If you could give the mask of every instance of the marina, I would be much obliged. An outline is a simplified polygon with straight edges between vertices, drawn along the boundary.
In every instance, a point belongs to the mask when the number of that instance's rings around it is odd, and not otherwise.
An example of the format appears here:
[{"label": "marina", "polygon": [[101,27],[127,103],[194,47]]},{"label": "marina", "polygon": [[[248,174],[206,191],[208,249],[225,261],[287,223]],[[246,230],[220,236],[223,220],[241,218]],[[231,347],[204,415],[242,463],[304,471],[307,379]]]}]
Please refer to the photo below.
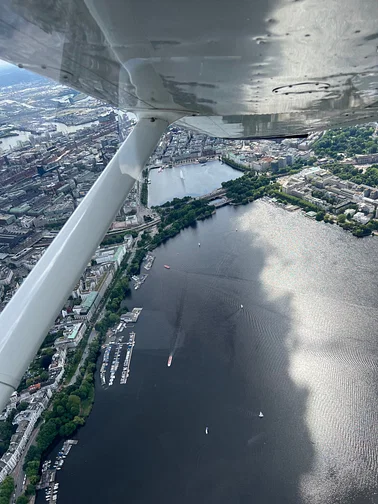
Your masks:
[{"label": "marina", "polygon": [[104,354],[103,360],[100,371],[100,375],[101,383],[103,386],[106,385],[106,370],[109,362],[109,358],[111,350],[111,346],[110,345],[106,347]]},{"label": "marina", "polygon": [[119,366],[121,350],[122,345],[123,335],[119,340],[119,344],[116,344],[116,349],[112,363],[110,370],[110,373],[109,386],[112,386],[115,378],[115,376]]},{"label": "marina", "polygon": [[[103,387],[107,386],[112,386],[114,383],[121,359],[121,355],[123,347],[126,347],[126,355],[124,361],[120,380],[120,384],[126,384],[130,371],[130,366],[133,349],[135,342],[135,332],[130,332],[128,340],[124,341],[125,334],[121,334],[127,326],[126,321],[121,321],[115,330],[114,328],[108,336],[109,341],[103,345],[104,352],[100,370],[100,380]],[[142,310],[142,308],[134,308],[132,311],[125,314],[127,320],[135,322],[137,321]],[[112,359],[111,357],[111,353],[114,348],[114,354]],[[107,374],[109,371],[109,378],[107,381]]]},{"label": "marina", "polygon": [[60,482],[56,482],[57,471],[61,470],[66,458],[73,446],[79,442],[76,440],[71,440],[71,439],[64,442],[61,450],[59,451],[57,456],[53,465],[51,460],[47,460],[43,463],[42,468],[41,480],[38,486],[37,485],[37,490],[45,490],[45,498],[46,502],[52,504],[56,502],[58,497],[59,483]]},{"label": "marina", "polygon": [[119,366],[121,357],[122,348],[126,345],[126,355],[124,361],[120,380],[120,384],[126,384],[128,378],[130,373],[130,366],[133,349],[135,342],[135,332],[130,332],[128,342],[123,341],[124,337],[123,335],[113,342],[109,342],[106,346],[100,371],[101,383],[104,387],[107,383],[106,376],[110,360],[110,354],[113,347],[115,347],[114,357],[113,357],[110,368],[110,374],[108,384],[110,387],[114,383]]},{"label": "marina", "polygon": [[144,262],[145,260],[144,269],[148,271],[151,269],[151,268],[155,259],[155,255],[154,257],[153,255],[148,253],[146,256]]},{"label": "marina", "polygon": [[135,333],[131,332],[129,336],[129,340],[127,343],[127,348],[126,355],[123,366],[120,382],[120,384],[126,384],[128,378],[130,373],[130,366],[133,349],[133,348],[135,344]]},{"label": "marina", "polygon": [[136,275],[132,276],[132,279],[134,283],[134,289],[136,290],[140,288],[141,286],[146,280],[148,276],[148,274],[144,274],[140,275]]},{"label": "marina", "polygon": [[143,308],[135,308],[130,312],[128,312],[120,316],[121,321],[125,323],[125,327],[127,323],[136,323],[141,313]]},{"label": "marina", "polygon": [[[138,275],[134,275],[133,274],[132,279],[134,283],[134,289],[137,290],[140,288],[143,283],[147,280],[148,274],[144,273],[145,274]],[[145,256],[145,257],[143,261],[145,263],[144,266],[143,266],[145,270],[149,271],[151,268],[155,259],[155,256],[149,253]]]}]

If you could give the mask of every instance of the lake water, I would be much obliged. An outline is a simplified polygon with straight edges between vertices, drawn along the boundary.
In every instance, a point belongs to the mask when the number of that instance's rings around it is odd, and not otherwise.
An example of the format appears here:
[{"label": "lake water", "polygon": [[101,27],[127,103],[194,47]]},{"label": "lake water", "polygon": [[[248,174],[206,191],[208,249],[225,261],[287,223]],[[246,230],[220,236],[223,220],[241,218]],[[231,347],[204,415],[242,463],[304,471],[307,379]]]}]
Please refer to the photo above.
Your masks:
[{"label": "lake water", "polygon": [[181,198],[187,195],[197,197],[208,193],[220,187],[222,182],[240,177],[243,173],[217,161],[211,161],[204,164],[190,164],[166,169],[160,172],[156,169],[150,170],[150,175],[151,183],[149,187],[148,204],[150,207],[160,205],[176,197]]},{"label": "lake water", "polygon": [[[149,503],[220,504],[364,504],[377,503],[378,410],[377,399],[377,305],[378,281],[377,272],[378,240],[374,238],[359,240],[338,228],[311,220],[259,200],[247,207],[224,207],[212,217],[182,232],[155,251],[156,259],[145,284],[128,301],[129,308],[143,306],[143,312],[135,327],[136,339],[129,380],[126,385],[119,385],[121,366],[113,386],[103,390],[97,378],[95,405],[87,423],[77,434],[79,444],[73,448],[59,474],[59,504]],[[170,352],[173,356],[172,367],[166,367]]]},{"label": "lake water", "polygon": [[[15,130],[18,134],[17,136],[13,136],[1,138],[0,149],[4,150],[4,151],[8,149],[17,147],[17,141],[25,141],[29,140],[31,133],[26,131],[21,131]],[[89,128],[93,124],[98,124],[98,120],[93,122],[87,123],[76,126],[68,126],[62,123],[55,122],[51,122],[51,124],[56,124],[58,132],[62,131],[64,133],[72,133],[79,130],[85,128]]]}]

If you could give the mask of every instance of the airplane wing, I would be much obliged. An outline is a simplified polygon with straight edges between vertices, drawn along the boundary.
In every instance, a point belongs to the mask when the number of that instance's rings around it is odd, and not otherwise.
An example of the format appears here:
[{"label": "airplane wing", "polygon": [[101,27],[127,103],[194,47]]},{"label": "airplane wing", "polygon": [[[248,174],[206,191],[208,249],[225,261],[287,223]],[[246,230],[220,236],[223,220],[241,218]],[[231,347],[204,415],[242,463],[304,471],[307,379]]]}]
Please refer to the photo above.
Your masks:
[{"label": "airplane wing", "polygon": [[171,115],[193,129],[213,136],[233,138],[261,138],[300,135],[316,130],[374,120],[378,115],[377,55],[378,39],[377,27],[378,5],[377,0],[260,0],[228,2],[213,0],[193,0],[182,2],[171,0],[3,0],[0,15],[0,58],[46,76],[136,114]]}]

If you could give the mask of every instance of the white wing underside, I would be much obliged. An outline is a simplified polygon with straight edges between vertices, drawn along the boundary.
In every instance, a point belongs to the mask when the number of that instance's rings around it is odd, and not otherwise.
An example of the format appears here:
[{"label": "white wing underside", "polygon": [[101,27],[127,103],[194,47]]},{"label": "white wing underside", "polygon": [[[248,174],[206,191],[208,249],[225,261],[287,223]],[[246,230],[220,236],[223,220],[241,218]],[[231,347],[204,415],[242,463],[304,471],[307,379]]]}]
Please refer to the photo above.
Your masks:
[{"label": "white wing underside", "polygon": [[130,0],[3,0],[0,12],[0,58],[17,64],[139,115],[174,117],[198,131],[221,137],[271,137],[297,135],[334,126],[370,121],[377,118],[378,4],[377,0],[263,0],[220,2],[216,0],[164,1]]}]

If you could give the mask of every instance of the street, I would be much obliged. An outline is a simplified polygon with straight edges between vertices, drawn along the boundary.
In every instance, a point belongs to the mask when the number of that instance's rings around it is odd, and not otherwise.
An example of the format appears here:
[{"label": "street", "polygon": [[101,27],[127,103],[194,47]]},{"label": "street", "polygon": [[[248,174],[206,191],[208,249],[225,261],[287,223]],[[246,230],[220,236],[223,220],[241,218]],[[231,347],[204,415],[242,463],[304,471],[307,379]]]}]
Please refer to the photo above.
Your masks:
[{"label": "street", "polygon": [[96,332],[94,328],[93,328],[89,336],[86,347],[85,348],[81,359],[77,367],[75,372],[70,381],[68,384],[68,386],[72,385],[76,382],[77,376],[80,370],[80,369],[88,355],[90,342],[91,343],[96,336]]},{"label": "street", "polygon": [[19,495],[21,495],[24,489],[23,486],[23,481],[25,476],[25,472],[24,472],[22,467],[24,463],[24,459],[30,447],[34,442],[39,432],[40,426],[38,426],[32,433],[30,438],[27,443],[21,457],[12,474],[13,478],[14,478],[15,490],[12,502],[13,504],[17,499]]}]

